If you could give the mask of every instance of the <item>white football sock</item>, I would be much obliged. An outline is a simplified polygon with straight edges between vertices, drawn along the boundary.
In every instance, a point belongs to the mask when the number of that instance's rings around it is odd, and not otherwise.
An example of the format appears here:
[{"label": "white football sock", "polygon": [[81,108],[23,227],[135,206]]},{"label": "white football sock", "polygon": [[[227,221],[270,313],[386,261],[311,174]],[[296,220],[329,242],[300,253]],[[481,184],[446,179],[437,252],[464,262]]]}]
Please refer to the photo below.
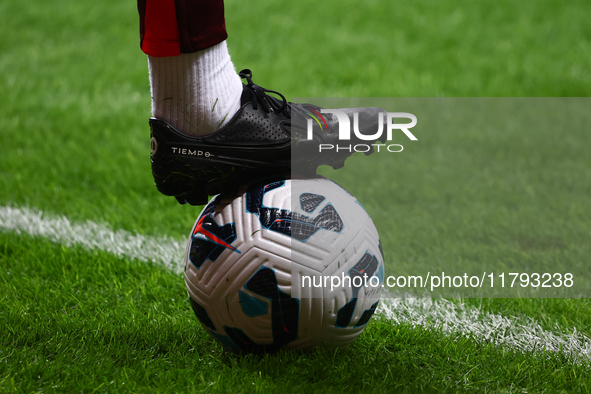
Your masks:
[{"label": "white football sock", "polygon": [[222,125],[233,117],[240,107],[240,98],[243,90],[241,80],[235,69],[228,52],[226,40],[212,47],[198,52],[171,57],[156,57],[148,56],[152,102],[152,116],[167,121],[178,130],[191,135],[207,135],[219,129]]}]

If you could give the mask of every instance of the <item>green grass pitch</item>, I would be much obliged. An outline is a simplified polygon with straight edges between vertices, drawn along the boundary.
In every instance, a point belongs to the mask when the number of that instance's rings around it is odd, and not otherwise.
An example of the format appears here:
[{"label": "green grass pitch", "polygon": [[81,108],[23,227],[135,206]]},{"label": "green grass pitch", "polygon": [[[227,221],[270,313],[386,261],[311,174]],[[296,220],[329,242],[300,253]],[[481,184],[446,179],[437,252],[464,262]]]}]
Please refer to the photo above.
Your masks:
[{"label": "green grass pitch", "polygon": [[[75,246],[69,247],[23,233],[0,231],[0,392],[381,392],[591,392],[590,359],[573,359],[562,353],[535,353],[497,345],[482,338],[375,318],[354,345],[340,352],[288,353],[261,357],[229,355],[202,331],[187,301],[182,277],[160,266]],[[530,0],[524,1],[354,1],[242,2],[226,0],[228,44],[236,68],[252,68],[256,82],[292,97],[586,97],[591,95],[591,4],[587,1]],[[73,223],[89,220],[140,235],[179,238],[186,236],[200,208],[178,205],[175,200],[157,194],[149,169],[148,125],[150,102],[146,59],[139,47],[137,11],[134,1],[33,1],[28,2],[0,1],[0,157],[0,207],[29,207],[69,218]],[[389,225],[381,220],[373,200],[385,193],[372,175],[380,172],[380,161],[355,157],[333,177],[360,199],[378,225],[390,270],[395,261],[408,265],[415,259],[491,258],[498,258],[488,246],[493,240],[501,255],[517,259],[561,259],[589,265],[591,166],[585,135],[560,130],[557,135],[522,136],[518,143],[532,148],[530,156],[507,155],[497,167],[491,147],[510,137],[502,133],[481,138],[468,135],[462,152],[478,152],[450,167],[442,154],[451,142],[444,139],[413,154],[392,159],[390,176],[397,190],[390,203],[398,225]],[[480,308],[482,312],[535,320],[545,331],[590,334],[591,304],[588,299],[515,299],[453,300]],[[466,187],[463,165],[482,165],[490,178]],[[529,192],[537,196],[520,214],[507,219],[503,211]],[[485,220],[488,230],[479,234],[475,217]],[[520,168],[503,179],[503,169]],[[488,217],[480,215],[486,202]]]}]

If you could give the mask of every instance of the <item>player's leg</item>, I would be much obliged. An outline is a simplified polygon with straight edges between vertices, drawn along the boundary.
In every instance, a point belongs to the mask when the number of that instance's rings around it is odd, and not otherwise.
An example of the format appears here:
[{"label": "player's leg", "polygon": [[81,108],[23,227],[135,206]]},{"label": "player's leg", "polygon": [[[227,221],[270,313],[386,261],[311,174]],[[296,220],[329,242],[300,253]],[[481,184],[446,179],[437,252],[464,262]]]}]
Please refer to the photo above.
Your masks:
[{"label": "player's leg", "polygon": [[174,127],[185,134],[196,135],[210,134],[220,128],[224,121],[232,118],[239,108],[242,84],[231,61],[225,41],[227,37],[224,18],[224,6],[221,0],[201,0],[197,1],[173,0],[139,0],[141,48],[148,55],[153,117],[165,120]]},{"label": "player's leg", "polygon": [[[323,123],[314,123],[313,140],[307,140],[306,117],[320,115],[321,109],[313,105],[288,103],[283,95],[265,89],[253,83],[251,70],[243,70],[239,75],[248,82],[241,84],[232,64],[225,44],[226,34],[222,0],[138,0],[142,49],[149,57],[154,119],[150,120],[152,134],[151,149],[152,170],[157,188],[164,194],[174,196],[182,203],[205,204],[208,195],[229,192],[242,184],[280,173],[289,173],[295,169],[313,174],[319,165],[328,164],[338,169],[352,152],[344,150],[327,155],[319,154],[318,143],[338,144],[338,118],[332,114],[323,114]],[[359,128],[375,133],[381,109],[345,109],[352,119],[353,112],[359,112]],[[292,116],[300,118],[299,127],[292,123]],[[367,141],[356,140],[354,135],[350,143]]]}]

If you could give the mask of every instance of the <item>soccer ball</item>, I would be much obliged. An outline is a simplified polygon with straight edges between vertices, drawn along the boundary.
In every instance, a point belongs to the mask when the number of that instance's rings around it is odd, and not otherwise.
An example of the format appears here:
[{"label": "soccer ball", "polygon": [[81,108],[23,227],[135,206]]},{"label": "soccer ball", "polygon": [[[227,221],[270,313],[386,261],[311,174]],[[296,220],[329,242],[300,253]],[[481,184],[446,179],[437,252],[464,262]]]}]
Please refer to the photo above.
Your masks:
[{"label": "soccer ball", "polygon": [[377,307],[381,293],[384,274],[384,258],[377,231],[370,217],[358,201],[344,189],[326,178],[279,180],[253,187],[242,195],[230,200],[214,197],[202,211],[191,232],[185,255],[185,280],[192,308],[205,330],[227,349],[241,353],[273,352],[281,348],[311,350],[318,346],[343,348],[351,344],[361,333]]}]

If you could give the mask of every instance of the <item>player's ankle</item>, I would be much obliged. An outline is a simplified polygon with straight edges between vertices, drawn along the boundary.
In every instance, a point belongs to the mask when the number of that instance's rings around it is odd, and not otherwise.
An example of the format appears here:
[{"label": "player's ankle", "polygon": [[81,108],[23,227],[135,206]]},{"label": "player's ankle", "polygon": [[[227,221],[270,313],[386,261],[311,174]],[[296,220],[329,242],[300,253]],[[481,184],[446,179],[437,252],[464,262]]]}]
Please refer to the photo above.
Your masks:
[{"label": "player's ankle", "polygon": [[184,133],[194,135],[205,135],[210,134],[218,129],[232,117],[240,107],[240,98],[242,91],[242,83],[233,66],[225,41],[203,51],[172,57],[149,57],[150,79],[152,90],[152,112],[154,117],[165,120]]}]

